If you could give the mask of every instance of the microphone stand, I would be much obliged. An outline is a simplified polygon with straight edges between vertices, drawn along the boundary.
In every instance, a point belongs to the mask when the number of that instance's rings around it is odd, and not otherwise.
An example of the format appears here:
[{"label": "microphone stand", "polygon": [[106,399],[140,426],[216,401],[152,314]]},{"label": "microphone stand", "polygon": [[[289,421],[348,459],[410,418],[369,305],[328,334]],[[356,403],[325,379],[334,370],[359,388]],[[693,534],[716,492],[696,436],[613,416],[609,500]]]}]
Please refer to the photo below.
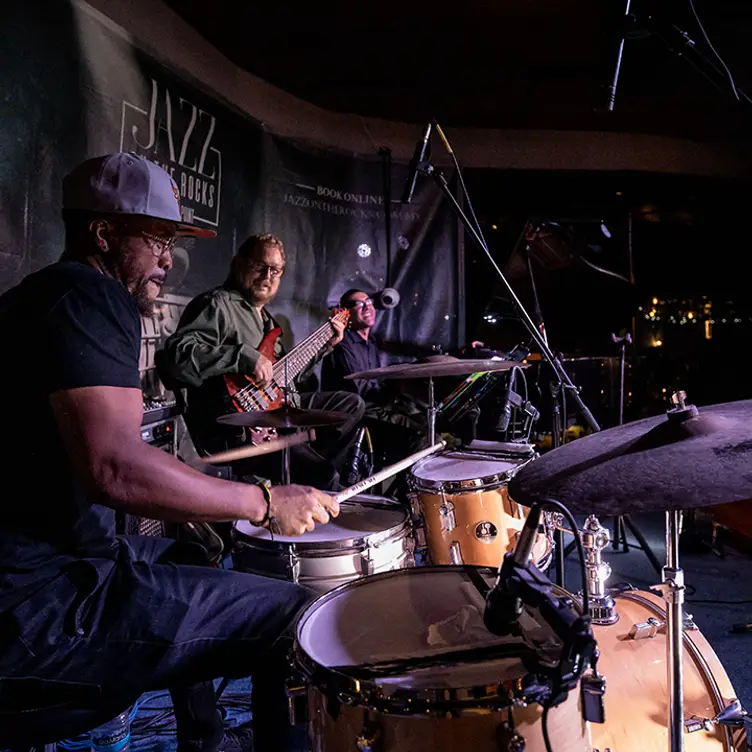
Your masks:
[{"label": "microphone stand", "polygon": [[[550,349],[546,338],[532,320],[511,285],[494,259],[486,244],[455,197],[442,172],[428,160],[418,163],[417,171],[432,178],[445,197],[449,200],[461,222],[478,247],[484,252],[504,287],[515,308],[519,318],[540,349],[541,354],[554,370],[560,387],[564,392],[563,396],[571,397],[588,426],[594,432],[601,431],[600,427],[592,413],[583,401],[579,391],[574,385],[559,359]],[[563,546],[563,537],[560,533],[555,540],[560,553],[556,556],[557,584],[564,587]],[[447,149],[452,153],[451,147],[437,123],[437,129]]]},{"label": "microphone stand", "polygon": [[601,430],[599,425],[589,408],[584,404],[577,387],[575,387],[559,359],[550,349],[545,339],[534,323],[482,239],[456,199],[443,174],[429,162],[423,162],[418,167],[419,171],[431,177],[442,192],[449,200],[465,228],[480,249],[485,253],[513,303],[519,317],[535,342],[546,360],[553,368],[561,385],[572,397],[579,411],[592,431],[597,432]]}]

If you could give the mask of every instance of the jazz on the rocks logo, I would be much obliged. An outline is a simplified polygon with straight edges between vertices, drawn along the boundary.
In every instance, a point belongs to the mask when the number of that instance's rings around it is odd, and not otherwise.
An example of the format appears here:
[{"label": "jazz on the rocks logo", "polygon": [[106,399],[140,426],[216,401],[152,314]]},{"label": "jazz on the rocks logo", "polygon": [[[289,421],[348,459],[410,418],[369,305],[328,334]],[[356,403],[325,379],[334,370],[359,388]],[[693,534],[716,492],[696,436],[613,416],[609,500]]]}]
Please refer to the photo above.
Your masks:
[{"label": "jazz on the rocks logo", "polygon": [[213,144],[216,127],[216,118],[181,96],[171,93],[167,87],[162,87],[152,78],[150,103],[122,102],[120,151],[135,152],[159,165],[173,177],[179,189],[183,221],[215,227],[219,227],[222,177],[222,164],[221,153]]}]

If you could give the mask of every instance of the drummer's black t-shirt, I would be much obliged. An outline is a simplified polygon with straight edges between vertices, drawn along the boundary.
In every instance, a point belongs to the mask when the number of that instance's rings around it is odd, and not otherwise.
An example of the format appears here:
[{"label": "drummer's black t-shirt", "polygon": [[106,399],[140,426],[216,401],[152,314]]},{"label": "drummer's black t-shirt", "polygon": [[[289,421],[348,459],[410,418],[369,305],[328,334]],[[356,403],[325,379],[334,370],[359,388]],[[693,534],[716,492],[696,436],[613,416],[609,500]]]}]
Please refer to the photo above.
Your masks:
[{"label": "drummer's black t-shirt", "polygon": [[75,475],[53,417],[48,398],[53,392],[91,386],[140,388],[139,366],[141,323],[136,304],[123,284],[82,263],[64,260],[33,274],[0,297],[0,340],[5,355],[0,373],[0,414],[4,420],[0,436],[0,469],[4,493],[0,523],[0,613],[10,607],[36,584],[55,575],[67,563],[76,558],[111,559],[115,556],[113,510],[91,503]]}]

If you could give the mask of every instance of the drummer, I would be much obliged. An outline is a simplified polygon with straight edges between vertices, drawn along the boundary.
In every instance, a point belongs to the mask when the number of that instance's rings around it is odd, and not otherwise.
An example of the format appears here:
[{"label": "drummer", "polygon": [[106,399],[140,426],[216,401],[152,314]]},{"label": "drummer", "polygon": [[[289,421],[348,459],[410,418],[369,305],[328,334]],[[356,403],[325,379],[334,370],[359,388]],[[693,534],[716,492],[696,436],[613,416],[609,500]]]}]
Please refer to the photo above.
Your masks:
[{"label": "drummer", "polygon": [[384,354],[379,340],[372,330],[376,322],[376,312],[373,300],[369,294],[359,289],[350,289],[341,296],[340,307],[350,310],[350,319],[342,339],[324,359],[322,366],[322,389],[326,391],[347,391],[359,394],[366,403],[366,422],[378,451],[385,449],[385,461],[390,462],[416,451],[423,445],[427,432],[426,410],[428,406],[417,394],[411,394],[396,381],[352,380],[344,378],[350,374],[381,367]]},{"label": "drummer", "polygon": [[[39,723],[26,745],[58,739],[60,705],[70,716],[60,737],[83,733],[125,710],[146,690],[169,688],[173,696],[179,750],[282,752],[296,747],[284,683],[288,655],[283,638],[311,594],[291,583],[203,566],[193,547],[158,538],[115,535],[115,511],[167,521],[251,521],[260,527],[275,523],[282,535],[300,535],[339,513],[334,497],[311,488],[285,485],[269,490],[210,477],[141,440],[143,401],[139,373],[142,318],[153,317],[156,298],[172,263],[172,249],[179,235],[206,236],[207,230],[182,223],[178,185],[156,164],[132,154],[118,153],[87,160],[66,177],[63,186],[66,244],[63,259],[31,275],[0,297],[0,326],[6,345],[26,366],[0,373],[0,402],[13,430],[3,433],[0,466],[5,477],[23,477],[23,492],[7,492],[0,540],[0,748],[11,733],[22,736],[29,726],[29,710]],[[245,676],[252,673],[253,740],[247,728],[224,729],[212,678]],[[50,708],[49,716],[41,715],[40,705]]]}]

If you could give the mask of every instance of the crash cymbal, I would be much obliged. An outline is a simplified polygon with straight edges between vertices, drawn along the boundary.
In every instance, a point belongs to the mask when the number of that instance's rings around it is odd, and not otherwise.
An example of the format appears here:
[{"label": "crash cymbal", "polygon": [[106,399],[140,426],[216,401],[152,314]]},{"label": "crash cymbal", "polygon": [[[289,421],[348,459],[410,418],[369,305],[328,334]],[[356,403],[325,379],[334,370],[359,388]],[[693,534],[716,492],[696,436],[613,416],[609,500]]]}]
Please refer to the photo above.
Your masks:
[{"label": "crash cymbal", "polygon": [[729,502],[752,499],[752,399],[697,408],[669,411],[662,415],[637,421],[589,435],[555,449],[526,465],[509,483],[509,496],[525,506],[549,497],[560,502],[573,513],[611,516],[632,513],[696,508]]},{"label": "crash cymbal", "polygon": [[511,370],[515,366],[523,368],[528,366],[518,361],[487,359],[458,359],[448,357],[440,361],[400,364],[355,373],[344,377],[351,380],[360,379],[370,380],[431,378],[468,375],[474,373]]},{"label": "crash cymbal", "polygon": [[243,427],[266,428],[305,428],[340,425],[353,417],[346,413],[320,410],[308,410],[295,407],[283,407],[265,411],[257,411],[239,412],[221,416],[216,420],[220,424]]}]

